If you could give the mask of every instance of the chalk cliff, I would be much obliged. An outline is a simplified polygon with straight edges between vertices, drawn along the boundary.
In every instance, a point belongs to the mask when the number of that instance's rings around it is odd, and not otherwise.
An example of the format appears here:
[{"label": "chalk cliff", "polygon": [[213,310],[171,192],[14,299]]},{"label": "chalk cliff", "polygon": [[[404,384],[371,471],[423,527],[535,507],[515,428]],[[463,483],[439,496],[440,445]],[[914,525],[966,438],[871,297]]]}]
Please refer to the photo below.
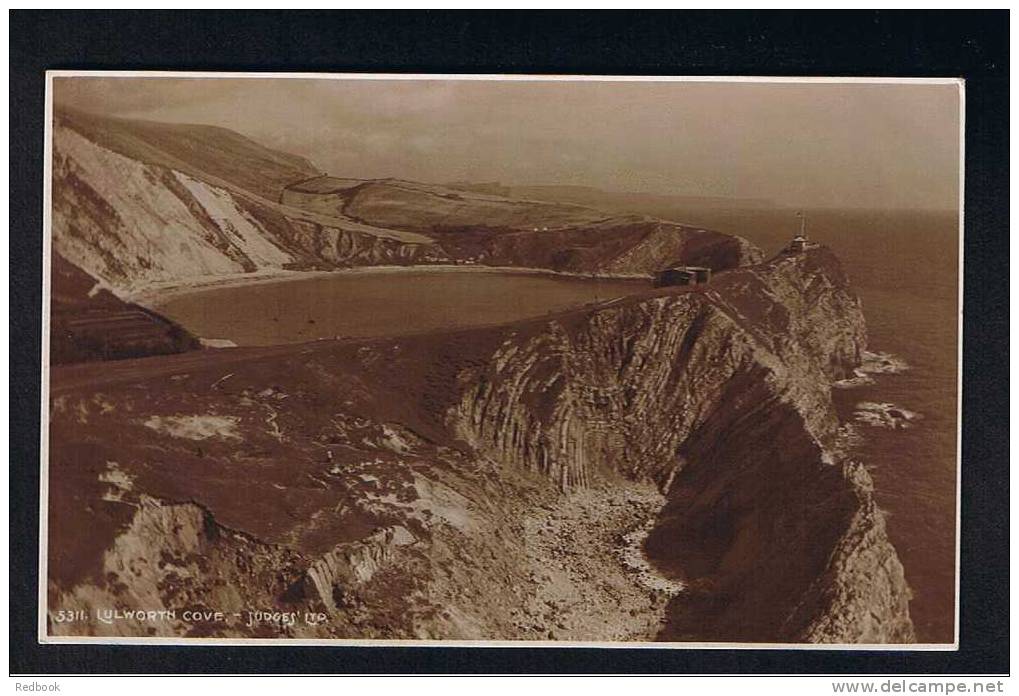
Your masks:
[{"label": "chalk cliff", "polygon": [[[242,188],[248,179],[239,176],[238,183],[225,178],[225,165],[217,168],[199,160],[204,169],[165,154],[166,143],[176,143],[182,136],[173,130],[152,144],[140,137],[127,143],[111,136],[132,133],[136,123],[109,119],[89,120],[90,129],[82,128],[78,114],[57,115],[53,136],[53,245],[58,252],[118,294],[129,294],[159,282],[192,280],[248,273],[393,263],[418,263],[446,259],[426,238],[398,231],[371,228],[347,219],[325,217],[282,206],[258,193],[263,187]],[[252,144],[251,158],[269,159],[278,154]],[[293,167],[276,174],[280,177],[309,170]],[[237,171],[244,171],[250,162],[243,160],[232,163]],[[237,155],[229,148],[220,159]]]},{"label": "chalk cliff", "polygon": [[648,274],[672,262],[698,263],[718,270],[758,261],[760,253],[743,239],[639,216],[612,217],[591,208],[499,197],[407,181],[338,179],[319,174],[309,161],[265,147],[222,128],[106,118],[68,110],[56,113],[53,134],[53,249],[118,295],[129,296],[161,283],[185,284],[250,273],[277,274],[297,270],[326,270],[356,266],[468,263],[541,268],[585,273]]},{"label": "chalk cliff", "polygon": [[[95,398],[72,387],[54,403],[53,481],[65,481],[51,504],[51,527],[92,527],[92,547],[120,549],[139,521],[124,505],[142,492],[153,499],[195,501],[214,521],[259,544],[276,569],[268,577],[237,570],[245,555],[219,554],[215,565],[187,574],[188,602],[225,603],[203,572],[241,583],[241,593],[332,616],[329,625],[287,629],[281,635],[494,638],[537,638],[869,643],[910,642],[909,592],[863,465],[843,455],[829,386],[857,366],[866,340],[862,313],[836,258],[824,248],[722,273],[704,288],[650,290],[640,296],[505,326],[342,344],[326,343],[293,354],[268,352],[172,365],[145,378],[161,396],[158,403],[143,400],[135,387],[106,382]],[[145,574],[107,579],[123,563],[108,553],[97,569],[82,560],[71,536],[50,546],[58,578],[51,587],[53,601],[86,606],[97,591],[140,607]],[[601,555],[633,527],[604,528],[623,500],[649,499],[656,487],[665,501],[650,523],[645,552],[657,571],[687,586],[679,594],[641,593],[612,554]],[[105,482],[95,493],[110,498],[110,481],[124,481],[108,514],[100,503],[82,509],[89,475]],[[577,545],[539,543],[542,534],[568,523]],[[206,629],[220,635],[264,635],[268,629],[228,625]],[[622,630],[608,632],[601,619],[615,610]],[[569,515],[580,504],[592,506],[581,527]],[[163,589],[160,605],[183,608],[182,599]],[[554,610],[535,608],[535,597],[553,596]],[[194,424],[214,417],[218,437]],[[586,596],[582,607],[563,598]],[[337,454],[324,462],[323,447]]]},{"label": "chalk cliff", "polygon": [[[60,622],[51,611],[50,629],[61,634],[325,637],[894,643],[914,640],[903,570],[887,537],[866,466],[845,456],[829,386],[859,365],[867,337],[861,308],[836,257],[820,246],[764,261],[759,250],[741,238],[636,215],[611,216],[586,208],[389,179],[372,181],[323,176],[312,164],[222,129],[118,120],[70,112],[58,114],[53,139],[54,324],[82,341],[116,323],[163,353],[190,347],[191,338],[120,299],[163,283],[365,265],[474,263],[595,274],[647,274],[672,263],[706,265],[717,271],[707,286],[637,290],[632,297],[509,324],[392,338],[218,351],[55,368],[51,376],[49,595],[50,610],[87,611],[88,621]],[[171,621],[104,621],[99,611],[109,609],[174,612]],[[225,616],[185,620],[184,611]],[[647,532],[642,550],[624,546]]]}]

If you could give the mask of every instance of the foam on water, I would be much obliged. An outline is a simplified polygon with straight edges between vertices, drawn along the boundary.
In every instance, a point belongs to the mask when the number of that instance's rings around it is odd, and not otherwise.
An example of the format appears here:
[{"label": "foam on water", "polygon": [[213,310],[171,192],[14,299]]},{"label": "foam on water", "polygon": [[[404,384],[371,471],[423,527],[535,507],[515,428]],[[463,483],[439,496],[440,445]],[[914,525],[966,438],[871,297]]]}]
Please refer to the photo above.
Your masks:
[{"label": "foam on water", "polygon": [[914,421],[919,420],[922,415],[888,402],[865,402],[857,403],[854,415],[857,422],[874,427],[878,427],[890,429],[903,429],[912,427]]},{"label": "foam on water", "polygon": [[853,371],[855,376],[834,382],[835,387],[845,389],[874,384],[875,380],[871,375],[882,374],[899,374],[911,368],[906,361],[890,353],[884,352],[878,352],[864,351],[862,355],[862,364]]}]

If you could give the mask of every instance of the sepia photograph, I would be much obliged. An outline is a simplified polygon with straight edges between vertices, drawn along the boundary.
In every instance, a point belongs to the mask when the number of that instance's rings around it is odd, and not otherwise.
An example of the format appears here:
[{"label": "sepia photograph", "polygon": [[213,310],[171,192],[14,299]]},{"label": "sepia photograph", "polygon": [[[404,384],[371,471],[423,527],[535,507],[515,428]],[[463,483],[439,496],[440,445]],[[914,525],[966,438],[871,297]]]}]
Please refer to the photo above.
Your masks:
[{"label": "sepia photograph", "polygon": [[39,640],[43,642],[411,645],[956,648],[958,644],[964,82],[953,78],[782,78],[396,74],[117,72],[48,71],[46,103]]}]

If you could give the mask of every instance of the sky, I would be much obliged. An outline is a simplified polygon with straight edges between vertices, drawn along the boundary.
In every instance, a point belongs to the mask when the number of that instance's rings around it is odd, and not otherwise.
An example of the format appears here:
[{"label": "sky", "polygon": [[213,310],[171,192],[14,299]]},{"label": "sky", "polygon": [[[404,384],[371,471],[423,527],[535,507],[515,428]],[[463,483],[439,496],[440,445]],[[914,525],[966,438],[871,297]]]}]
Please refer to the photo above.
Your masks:
[{"label": "sky", "polygon": [[129,77],[72,77],[55,79],[54,103],[115,116],[172,122],[219,125],[239,131],[265,145],[302,155],[331,175],[359,178],[395,177],[435,183],[465,181],[526,185],[551,184],[590,186],[608,190],[672,195],[767,199],[788,207],[955,209],[959,198],[959,88],[953,84],[856,84],[552,81],[358,80]]}]

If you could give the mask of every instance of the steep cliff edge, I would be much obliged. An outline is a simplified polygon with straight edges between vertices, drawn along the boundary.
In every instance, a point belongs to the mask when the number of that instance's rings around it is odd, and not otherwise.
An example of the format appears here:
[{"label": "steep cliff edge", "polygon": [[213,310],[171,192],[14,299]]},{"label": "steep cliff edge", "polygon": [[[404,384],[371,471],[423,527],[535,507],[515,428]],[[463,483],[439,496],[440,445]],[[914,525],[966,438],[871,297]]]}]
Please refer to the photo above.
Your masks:
[{"label": "steep cliff edge", "polygon": [[761,251],[741,237],[638,215],[609,215],[595,207],[507,197],[394,179],[364,181],[321,176],[289,185],[282,193],[280,201],[294,207],[325,214],[346,216],[370,225],[411,231],[431,238],[450,258],[496,266],[525,266],[580,273],[648,275],[674,263],[708,266],[717,271],[761,261]]},{"label": "steep cliff edge", "polygon": [[828,385],[858,365],[865,339],[863,316],[835,257],[823,248],[804,255],[780,256],[762,265],[728,271],[694,293],[678,288],[620,300],[587,312],[571,312],[535,331],[533,327],[516,331],[498,347],[489,364],[457,375],[465,390],[451,425],[463,438],[532,469],[548,472],[567,487],[602,469],[662,480],[672,476],[677,465],[676,452],[715,408],[733,406],[721,398],[729,383],[744,379],[749,386],[765,381],[780,395],[798,406],[813,437],[830,437],[836,425]]},{"label": "steep cliff edge", "polygon": [[727,272],[704,293],[666,294],[564,318],[533,334],[520,333],[504,340],[490,363],[460,376],[466,389],[450,420],[458,435],[494,458],[547,474],[565,490],[614,473],[657,481],[667,493],[667,503],[645,544],[651,558],[691,587],[673,600],[661,639],[902,643],[914,639],[902,567],[886,536],[882,515],[874,504],[869,475],[861,464],[841,458],[829,385],[858,364],[866,340],[862,314],[838,262],[826,249],[815,249],[804,254],[782,255],[760,266]]},{"label": "steep cliff edge", "polygon": [[[272,273],[313,268],[330,269],[355,265],[428,263],[447,259],[427,238],[396,230],[374,228],[349,219],[324,216],[283,206],[263,195],[267,187],[274,188],[284,176],[306,174],[310,165],[295,165],[288,155],[261,148],[229,131],[198,126],[182,126],[82,117],[75,114],[57,114],[53,134],[53,246],[63,257],[123,296],[157,283],[227,276],[257,272]],[[247,145],[242,157],[237,151],[237,142]]]},{"label": "steep cliff edge", "polygon": [[302,270],[329,270],[358,266],[470,263],[602,274],[647,274],[673,262],[702,263],[718,270],[759,260],[759,252],[743,239],[637,216],[611,217],[589,208],[458,192],[444,187],[396,180],[335,179],[318,174],[314,166],[301,158],[258,145],[244,136],[222,128],[108,118],[68,110],[55,113],[53,135],[52,225],[54,250],[123,298],[163,284],[191,284],[248,274],[279,275]]},{"label": "steep cliff edge", "polygon": [[[770,259],[741,238],[637,215],[607,215],[592,208],[501,196],[399,180],[339,179],[322,175],[311,163],[223,129],[108,119],[58,112],[53,135],[53,319],[56,362],[181,350],[194,344],[186,333],[122,299],[165,283],[356,266],[467,263],[607,275],[646,275],[674,262],[710,266],[717,274],[707,286],[638,290],[633,297],[498,326],[362,341],[335,341],[54,369],[51,398],[49,593],[52,606],[91,611],[88,625],[53,624],[55,632],[118,635],[481,638],[887,643],[913,640],[907,588],[864,465],[845,457],[829,387],[859,364],[866,341],[863,315],[838,260],[823,247]],[[105,623],[95,611],[111,607],[178,613],[169,623]],[[329,617],[312,625],[250,619],[252,607]],[[645,574],[661,572],[648,589],[623,560],[628,552]],[[227,621],[183,619],[194,611],[237,613]],[[92,337],[117,330],[123,343],[92,345]],[[642,549],[624,544],[647,531]]]},{"label": "steep cliff edge", "polygon": [[174,353],[198,348],[199,341],[183,328],[169,320],[136,304],[124,302],[104,288],[92,277],[54,251],[51,260],[49,318],[50,360],[52,364]]},{"label": "steep cliff edge", "polygon": [[[53,379],[69,385],[52,403],[50,530],[51,602],[94,606],[101,596],[140,608],[155,569],[138,566],[136,576],[118,572],[138,519],[141,494],[163,501],[190,501],[223,527],[258,543],[274,571],[267,577],[251,577],[248,556],[228,546],[211,567],[188,566],[188,594],[179,596],[163,581],[157,604],[170,609],[223,604],[222,579],[236,577],[250,597],[331,615],[330,624],[278,633],[289,636],[626,639],[878,643],[911,641],[907,586],[873,498],[867,469],[842,455],[829,385],[857,365],[866,340],[861,309],[836,258],[824,248],[722,273],[706,286],[649,290],[641,296],[509,325],[368,341],[322,342],[293,349],[227,351],[201,361],[182,355],[119,365],[89,377],[86,366]],[[624,565],[607,549],[644,521],[626,513],[649,500],[652,483],[666,496],[644,546],[652,565],[687,588],[663,604],[660,595],[627,580]],[[232,623],[202,628],[216,635],[266,635]],[[570,510],[585,502],[583,525]]]}]

